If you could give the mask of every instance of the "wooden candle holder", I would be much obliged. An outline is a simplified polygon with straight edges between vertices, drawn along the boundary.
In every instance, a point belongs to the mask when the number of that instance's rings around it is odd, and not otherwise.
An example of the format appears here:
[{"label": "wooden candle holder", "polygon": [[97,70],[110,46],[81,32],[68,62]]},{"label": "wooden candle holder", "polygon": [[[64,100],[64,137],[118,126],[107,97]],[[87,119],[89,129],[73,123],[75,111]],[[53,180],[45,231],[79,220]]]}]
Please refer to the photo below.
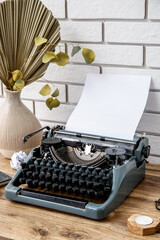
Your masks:
[{"label": "wooden candle holder", "polygon": [[[133,215],[129,217],[127,221],[127,225],[130,231],[133,233],[144,236],[146,235],[150,235],[154,234],[158,231],[160,230],[160,220],[156,217],[151,215],[145,214],[133,214]],[[153,222],[150,224],[146,225],[138,224],[135,222],[135,218],[136,218],[141,216],[147,216],[153,219]]]}]

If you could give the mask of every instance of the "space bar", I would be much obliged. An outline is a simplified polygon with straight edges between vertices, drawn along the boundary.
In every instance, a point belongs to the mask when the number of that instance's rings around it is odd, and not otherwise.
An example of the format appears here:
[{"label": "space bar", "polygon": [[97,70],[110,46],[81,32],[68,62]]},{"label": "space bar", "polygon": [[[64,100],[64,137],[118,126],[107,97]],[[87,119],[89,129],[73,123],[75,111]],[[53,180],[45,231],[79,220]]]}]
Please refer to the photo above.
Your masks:
[{"label": "space bar", "polygon": [[61,196],[55,195],[56,194],[52,195],[47,193],[35,191],[26,189],[22,189],[19,193],[19,195],[26,196],[24,197],[29,197],[33,198],[47,201],[51,202],[58,203],[75,207],[79,208],[83,208],[83,210],[88,202],[89,201],[84,200],[80,200],[78,199]]}]

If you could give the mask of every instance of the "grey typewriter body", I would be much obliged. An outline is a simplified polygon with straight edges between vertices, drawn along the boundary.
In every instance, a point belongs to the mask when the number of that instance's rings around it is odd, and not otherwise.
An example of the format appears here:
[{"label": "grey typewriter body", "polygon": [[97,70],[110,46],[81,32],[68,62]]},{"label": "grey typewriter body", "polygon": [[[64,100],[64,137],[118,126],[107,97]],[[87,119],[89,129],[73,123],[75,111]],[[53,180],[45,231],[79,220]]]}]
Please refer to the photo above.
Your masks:
[{"label": "grey typewriter body", "polygon": [[149,155],[149,148],[147,137],[134,137],[133,141],[129,141],[120,139],[114,139],[101,136],[96,136],[66,131],[64,127],[58,127],[54,129],[49,129],[44,133],[41,145],[31,151],[26,162],[6,187],[5,194],[8,199],[20,202],[26,203],[75,214],[94,219],[103,219],[117,207],[118,207],[128,195],[145,176],[145,160]]}]

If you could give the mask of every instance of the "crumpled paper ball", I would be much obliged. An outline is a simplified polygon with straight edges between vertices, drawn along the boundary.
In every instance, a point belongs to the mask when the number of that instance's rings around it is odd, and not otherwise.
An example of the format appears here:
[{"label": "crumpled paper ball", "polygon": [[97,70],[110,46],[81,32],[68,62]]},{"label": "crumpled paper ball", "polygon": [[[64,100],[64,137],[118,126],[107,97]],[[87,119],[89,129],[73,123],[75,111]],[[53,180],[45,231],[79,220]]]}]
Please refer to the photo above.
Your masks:
[{"label": "crumpled paper ball", "polygon": [[18,170],[21,166],[21,164],[23,161],[24,163],[27,157],[26,153],[21,151],[20,152],[16,152],[12,155],[10,163],[11,167],[12,168],[16,170]]}]

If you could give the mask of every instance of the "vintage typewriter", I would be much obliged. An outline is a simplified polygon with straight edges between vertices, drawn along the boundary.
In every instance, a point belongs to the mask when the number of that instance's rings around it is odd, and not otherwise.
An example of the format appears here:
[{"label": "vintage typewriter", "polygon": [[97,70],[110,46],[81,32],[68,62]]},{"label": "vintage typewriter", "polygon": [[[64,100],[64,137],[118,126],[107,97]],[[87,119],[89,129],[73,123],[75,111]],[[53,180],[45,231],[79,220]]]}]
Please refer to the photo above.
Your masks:
[{"label": "vintage typewriter", "polygon": [[[47,127],[47,131],[44,132],[42,141],[40,146],[33,149],[29,155],[26,162],[22,164],[21,168],[5,189],[5,196],[9,199],[25,203],[32,204],[70,213],[77,214],[86,217],[96,219],[103,219],[119,205],[145,176],[145,159],[148,158],[150,149],[147,138],[135,136],[133,141],[129,141],[118,139],[113,139],[100,136],[89,135],[66,131],[61,125],[54,128]],[[23,141],[27,141],[33,135],[42,129],[25,137]]]},{"label": "vintage typewriter", "polygon": [[[33,149],[29,155],[26,162],[22,164],[22,167],[11,181],[6,188],[5,193],[7,198],[13,200],[45,207],[79,215],[94,219],[103,219],[119,205],[145,176],[145,162],[149,155],[150,149],[147,138],[142,136],[139,137],[134,135],[138,121],[142,115],[147,98],[150,82],[150,77],[143,76],[125,76],[94,74],[88,74],[87,78],[81,98],[77,106],[71,115],[65,127],[59,126],[52,128],[47,127],[47,131],[44,132],[41,145]],[[23,138],[25,142],[32,136],[40,131],[41,129]],[[100,92],[97,102],[97,91]],[[100,106],[98,102],[105,104]]]}]

